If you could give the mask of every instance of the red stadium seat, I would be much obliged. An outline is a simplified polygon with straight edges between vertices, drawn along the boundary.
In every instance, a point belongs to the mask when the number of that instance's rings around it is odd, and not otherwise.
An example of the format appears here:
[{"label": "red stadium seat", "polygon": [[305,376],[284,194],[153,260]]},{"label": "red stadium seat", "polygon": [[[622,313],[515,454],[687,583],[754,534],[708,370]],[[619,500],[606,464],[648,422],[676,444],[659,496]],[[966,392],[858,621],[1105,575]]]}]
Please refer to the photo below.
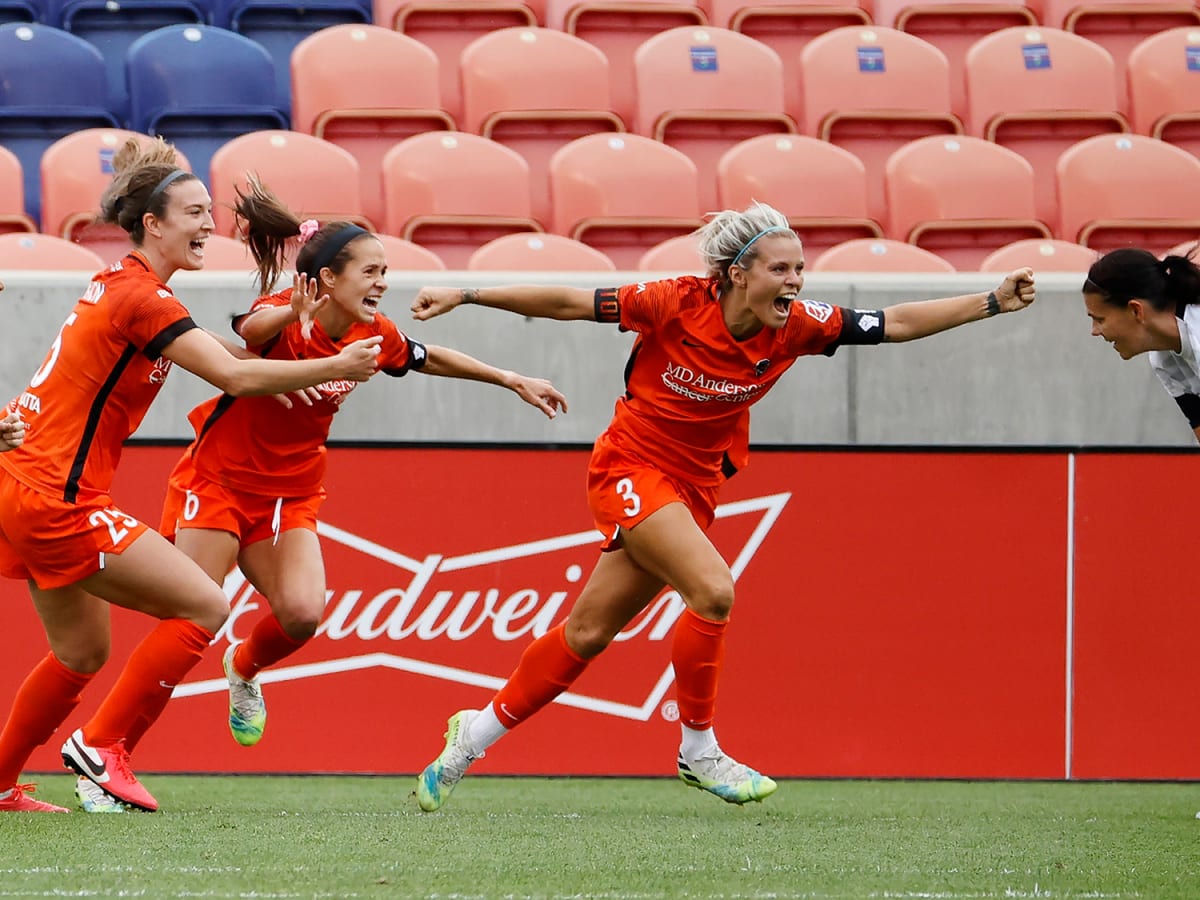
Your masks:
[{"label": "red stadium seat", "polygon": [[995,250],[980,263],[979,270],[986,272],[1009,272],[1025,266],[1032,267],[1035,271],[1074,272],[1086,273],[1098,255],[1096,251],[1075,243],[1054,239],[1025,239],[1010,243]]},{"label": "red stadium seat", "polygon": [[464,268],[471,254],[484,243],[503,234],[522,231],[544,231],[542,224],[533,218],[529,166],[518,153],[494,141],[464,132],[432,132],[402,140],[385,155],[382,166],[386,214],[384,230],[433,250],[449,268]]},{"label": "red stadium seat", "polygon": [[482,246],[473,253],[467,264],[467,270],[514,271],[615,271],[616,266],[605,254],[583,243],[561,235],[544,233],[513,233],[496,238]]},{"label": "red stadium seat", "polygon": [[458,121],[462,111],[461,98],[462,92],[459,63],[462,50],[477,37],[490,31],[515,26],[536,26],[538,22],[533,10],[520,0],[374,0],[374,23],[406,34],[431,48],[439,60],[440,106]]},{"label": "red stadium seat", "polygon": [[678,274],[706,274],[706,267],[700,254],[697,236],[693,234],[686,234],[667,239],[646,250],[636,263],[636,270],[651,272],[668,272]]},{"label": "red stadium seat", "polygon": [[895,149],[916,138],[933,134],[954,134],[963,132],[962,122],[951,111],[948,62],[938,49],[919,38],[882,26],[840,28],[812,40],[802,52],[803,90],[802,131],[851,151],[863,161],[867,174],[869,215],[880,222],[885,218],[883,175],[886,159]]},{"label": "red stadium seat", "polygon": [[25,213],[23,175],[23,168],[17,156],[6,148],[0,145],[0,234],[11,232],[37,232],[37,224]]},{"label": "red stadium seat", "polygon": [[[383,222],[381,164],[384,153],[399,140],[430,130],[455,130],[455,120],[442,108],[438,83],[438,60],[432,50],[409,36],[377,25],[339,25],[319,31],[301,41],[291,53],[292,129],[320,137],[349,151],[359,163],[363,213],[374,222]],[[367,79],[360,76],[363,70],[372,73]]]},{"label": "red stadium seat", "polygon": [[554,154],[550,164],[552,207],[551,231],[578,239],[606,253],[621,270],[632,270],[645,250],[669,237],[693,231],[702,223],[695,164],[679,151],[652,139],[632,134],[597,134],[573,140]]},{"label": "red stadium seat", "polygon": [[1126,245],[1142,246],[1159,253],[1200,233],[1200,160],[1180,148],[1146,136],[1128,134],[1093,136],[1074,145],[1059,157],[1057,172],[1060,219],[1059,237],[1103,251]]},{"label": "red stadium seat", "polygon": [[389,269],[395,271],[441,271],[446,269],[446,265],[437,254],[431,250],[406,239],[387,234],[377,233],[376,236],[383,245]]},{"label": "red stadium seat", "polygon": [[[212,233],[206,241],[204,252],[204,271],[239,271],[250,273],[256,268],[254,261],[245,243],[240,239]],[[294,253],[290,253],[288,263],[294,262]]]},{"label": "red stadium seat", "polygon": [[1146,38],[1134,48],[1129,57],[1127,69],[1131,116],[1135,131],[1172,143],[1196,155],[1200,155],[1200,27],[1173,28]]},{"label": "red stadium seat", "polygon": [[920,272],[939,273],[954,272],[955,268],[950,262],[934,253],[908,243],[887,239],[864,238],[851,240],[834,246],[821,254],[806,268],[811,272]]},{"label": "red stadium seat", "polygon": [[613,108],[627,125],[633,122],[635,113],[635,85],[632,75],[634,55],[638,47],[650,37],[675,27],[707,24],[707,17],[695,0],[546,0],[546,26],[562,30],[592,43],[604,52],[610,63],[610,85]]},{"label": "red stadium seat", "polygon": [[1037,218],[1032,167],[1021,155],[993,143],[969,136],[933,137],[919,138],[896,151],[888,160],[884,176],[889,210],[889,235],[935,252],[960,270],[976,270],[980,262],[996,246],[1024,238],[1053,236],[1049,227]]},{"label": "red stadium seat", "polygon": [[736,32],[718,28],[685,26],[661,33],[643,43],[635,53],[636,111],[634,131],[661,141],[685,153],[697,165],[700,181],[700,203],[707,210],[716,209],[716,163],[725,150],[746,138],[765,133],[796,132],[795,122],[784,112],[782,65],[777,54],[765,45]]},{"label": "red stadium seat", "polygon": [[968,52],[966,63],[969,132],[1014,150],[1026,158],[1034,169],[1038,218],[1050,223],[1056,219],[1055,165],[1061,152],[1078,141],[1096,134],[1128,132],[1128,122],[1117,110],[1118,83],[1115,67],[1107,51],[1087,39],[1058,29],[1019,27],[1001,30],[979,40]]},{"label": "red stadium seat", "polygon": [[95,273],[104,268],[106,263],[99,255],[84,247],[53,235],[34,233],[9,232],[0,234],[0,270],[44,270],[67,271],[81,270]]},{"label": "red stadium seat", "polygon": [[1196,238],[1182,242],[1166,250],[1161,256],[1173,255],[1182,256],[1200,256],[1200,233]]},{"label": "red stadium seat", "polygon": [[594,132],[625,132],[625,124],[611,108],[608,63],[602,52],[584,40],[553,29],[520,27],[498,30],[479,37],[464,49],[462,56],[463,110],[464,130],[476,132],[518,151],[530,165],[534,216],[548,222],[550,210],[548,167],[553,152],[569,141]]},{"label": "red stadium seat", "polygon": [[264,130],[243,135],[226,142],[212,155],[210,171],[211,192],[214,203],[213,215],[217,233],[232,237],[237,234],[232,207],[236,201],[235,186],[245,189],[247,173],[253,172],[286,204],[297,213],[322,221],[345,219],[373,231],[376,227],[362,212],[359,165],[348,151],[317,137],[296,131]]},{"label": "red stadium seat", "polygon": [[806,256],[813,257],[834,244],[861,237],[883,237],[882,226],[868,215],[867,180],[862,162],[850,152],[830,143],[802,135],[762,135],[737,144],[726,152],[719,161],[717,179],[719,206],[723,208],[744,209],[756,200],[767,203],[786,215],[803,242]]}]

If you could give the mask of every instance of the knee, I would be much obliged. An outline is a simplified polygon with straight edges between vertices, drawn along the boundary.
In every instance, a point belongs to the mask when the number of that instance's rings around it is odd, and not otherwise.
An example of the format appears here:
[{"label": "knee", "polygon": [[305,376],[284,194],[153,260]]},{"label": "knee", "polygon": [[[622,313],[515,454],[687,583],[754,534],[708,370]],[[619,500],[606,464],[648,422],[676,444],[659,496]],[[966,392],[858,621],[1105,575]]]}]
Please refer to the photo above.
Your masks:
[{"label": "knee", "polygon": [[732,577],[720,577],[706,582],[694,589],[684,598],[688,605],[697,615],[712,621],[724,621],[730,617],[734,600],[734,588]]},{"label": "knee", "polygon": [[111,647],[107,641],[102,643],[75,646],[55,651],[55,656],[62,665],[73,672],[85,675],[92,675],[99,671],[109,659]]},{"label": "knee", "polygon": [[188,617],[197,625],[215,634],[222,628],[229,616],[230,610],[229,603],[222,590],[217,588],[214,593],[206,597],[194,614]]},{"label": "knee", "polygon": [[601,623],[594,621],[568,619],[565,629],[565,637],[568,647],[579,656],[585,659],[590,659],[600,654],[611,642],[615,636],[615,632]]},{"label": "knee", "polygon": [[319,625],[323,611],[323,596],[316,601],[309,598],[293,598],[285,596],[272,602],[272,609],[284,633],[294,641],[307,641],[314,636]]}]

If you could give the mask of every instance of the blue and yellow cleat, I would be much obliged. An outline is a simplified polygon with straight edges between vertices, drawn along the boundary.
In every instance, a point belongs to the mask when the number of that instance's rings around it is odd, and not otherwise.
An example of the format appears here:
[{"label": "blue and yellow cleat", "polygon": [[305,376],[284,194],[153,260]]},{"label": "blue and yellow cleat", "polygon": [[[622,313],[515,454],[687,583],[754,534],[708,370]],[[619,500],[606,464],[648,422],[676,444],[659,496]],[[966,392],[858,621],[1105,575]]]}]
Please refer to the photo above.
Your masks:
[{"label": "blue and yellow cleat", "polygon": [[749,802],[760,802],[777,790],[777,782],[726,755],[718,746],[712,750],[693,760],[686,760],[681,753],[678,759],[678,775],[686,784],[711,793],[727,802],[740,805]]},{"label": "blue and yellow cleat", "polygon": [[75,795],[80,806],[84,812],[95,814],[109,814],[126,812],[126,805],[109,794],[97,784],[85,777],[78,776],[75,788]]},{"label": "blue and yellow cleat", "polygon": [[442,753],[418,775],[416,793],[419,806],[423,811],[430,812],[438,810],[446,801],[473,761],[485,755],[481,752],[474,752],[467,742],[467,733],[470,722],[478,713],[474,710],[462,710],[450,717],[445,735],[446,743]]},{"label": "blue and yellow cleat", "polygon": [[267,714],[260,684],[257,678],[246,680],[237,673],[232,662],[236,645],[230,644],[223,657],[223,668],[229,684],[229,725],[232,736],[241,746],[253,746],[261,740],[265,727]]}]

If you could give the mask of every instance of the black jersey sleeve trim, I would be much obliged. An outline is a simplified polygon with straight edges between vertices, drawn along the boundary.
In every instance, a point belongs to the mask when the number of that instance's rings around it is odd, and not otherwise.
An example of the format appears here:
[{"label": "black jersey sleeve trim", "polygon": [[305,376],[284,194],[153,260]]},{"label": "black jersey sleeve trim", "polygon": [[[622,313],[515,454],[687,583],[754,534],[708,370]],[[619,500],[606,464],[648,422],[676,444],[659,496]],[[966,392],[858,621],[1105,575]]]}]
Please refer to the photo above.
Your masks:
[{"label": "black jersey sleeve trim", "polygon": [[147,344],[142,353],[146,358],[153,361],[161,357],[163,349],[181,335],[193,329],[198,327],[191,317],[187,316],[173,323],[161,331]]},{"label": "black jersey sleeve trim", "polygon": [[1190,426],[1194,428],[1200,427],[1200,396],[1193,394],[1185,394],[1174,398],[1178,406],[1188,421]]}]

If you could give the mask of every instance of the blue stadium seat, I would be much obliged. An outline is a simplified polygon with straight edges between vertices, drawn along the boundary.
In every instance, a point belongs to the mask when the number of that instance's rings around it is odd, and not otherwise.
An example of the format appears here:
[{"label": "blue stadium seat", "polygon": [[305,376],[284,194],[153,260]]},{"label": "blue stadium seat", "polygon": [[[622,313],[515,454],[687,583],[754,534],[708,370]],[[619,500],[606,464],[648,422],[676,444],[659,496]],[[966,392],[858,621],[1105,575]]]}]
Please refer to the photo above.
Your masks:
[{"label": "blue stadium seat", "polygon": [[34,23],[10,23],[0,26],[0,143],[16,154],[22,165],[26,210],[35,221],[40,220],[40,157],[45,148],[58,139],[81,128],[119,126],[118,118],[106,108],[104,62],[98,50],[86,41],[53,27]]},{"label": "blue stadium seat", "polygon": [[27,0],[0,0],[0,24],[42,22],[47,21],[40,4]]},{"label": "blue stadium seat", "polygon": [[108,107],[120,117],[123,122],[128,122],[128,94],[124,64],[125,53],[132,42],[142,35],[159,28],[177,24],[207,24],[208,12],[205,3],[188,0],[78,0],[49,0],[47,5],[48,17],[64,30],[72,33],[97,46],[106,62],[108,90]]},{"label": "blue stadium seat", "polygon": [[290,114],[291,98],[290,57],[294,46],[308,36],[326,27],[343,24],[370,24],[372,20],[370,4],[355,0],[306,0],[302,3],[286,2],[282,0],[213,0],[213,23],[254,40],[263,46],[273,59],[275,71],[276,105]]},{"label": "blue stadium seat", "polygon": [[275,82],[271,58],[262,47],[250,39],[219,27],[176,25],[156,30],[135,40],[126,54],[126,70],[130,93],[130,129],[161,136],[176,145],[191,161],[192,171],[208,183],[210,159],[215,150],[231,138],[259,129],[288,129],[287,116],[275,106]]}]

